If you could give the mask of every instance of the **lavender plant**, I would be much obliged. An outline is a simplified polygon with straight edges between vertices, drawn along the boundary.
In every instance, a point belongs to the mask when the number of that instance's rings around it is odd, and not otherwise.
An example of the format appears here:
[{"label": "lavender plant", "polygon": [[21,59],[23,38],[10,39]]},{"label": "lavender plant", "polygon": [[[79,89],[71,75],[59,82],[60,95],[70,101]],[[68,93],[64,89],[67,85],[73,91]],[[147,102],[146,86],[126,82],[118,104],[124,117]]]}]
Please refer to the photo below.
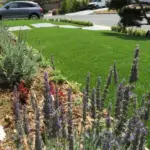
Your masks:
[{"label": "lavender plant", "polygon": [[96,90],[96,102],[97,110],[99,110],[100,112],[101,108],[101,101],[100,88],[100,77],[98,77],[97,85]]},{"label": "lavender plant", "polygon": [[42,150],[42,140],[40,130],[40,111],[38,107],[36,110],[36,121],[35,119],[36,123],[36,134],[35,137],[36,135],[35,142],[35,150]]},{"label": "lavender plant", "polygon": [[96,117],[96,98],[95,94],[96,92],[95,88],[93,88],[91,98],[91,116],[95,121]]},{"label": "lavender plant", "polygon": [[106,99],[108,92],[109,87],[111,83],[112,75],[112,68],[111,68],[108,76],[106,84],[104,88],[104,90],[102,96],[102,107],[101,105],[102,109],[104,107],[104,103]]},{"label": "lavender plant", "polygon": [[48,74],[46,73],[44,73],[44,83],[45,87],[44,92],[44,99],[45,97],[44,102],[43,108],[44,116],[44,120],[46,128],[47,131],[48,129],[47,133],[48,131],[48,135],[49,139],[51,137],[53,137],[52,128],[54,122],[53,121],[53,117],[52,115],[54,111],[54,108],[51,94],[50,93],[50,88],[48,78]]},{"label": "lavender plant", "polygon": [[62,104],[61,107],[61,113],[60,117],[61,121],[61,128],[62,134],[62,138],[66,139],[67,135],[66,124],[65,120],[66,121],[65,117],[64,104]]},{"label": "lavender plant", "polygon": [[16,122],[21,119],[20,110],[19,96],[18,93],[17,86],[14,86],[13,97],[13,106],[15,117],[15,122]]},{"label": "lavender plant", "polygon": [[87,97],[87,108],[88,106],[88,102],[89,96],[90,92],[89,94],[90,90],[90,73],[88,73],[88,75],[86,79],[86,83],[84,84],[86,84],[85,89]]},{"label": "lavender plant", "polygon": [[124,98],[124,94],[122,93],[124,93],[123,84],[122,82],[121,84],[119,84],[117,91],[117,93],[115,105],[115,118],[118,119],[119,119],[120,114],[121,112],[122,102]]},{"label": "lavender plant", "polygon": [[114,77],[114,84],[117,85],[118,83],[118,75],[116,67],[116,63],[115,61],[113,69]]},{"label": "lavender plant", "polygon": [[144,127],[140,129],[140,136],[139,143],[140,141],[139,146],[139,150],[142,150],[146,148],[144,146],[146,141],[147,129]]},{"label": "lavender plant", "polygon": [[24,106],[23,110],[23,114],[24,128],[25,133],[28,137],[29,131],[29,123],[27,114],[27,110],[26,106]]},{"label": "lavender plant", "polygon": [[138,58],[134,59],[131,69],[131,75],[130,73],[129,83],[133,83],[137,81],[138,79],[138,59],[136,59]]},{"label": "lavender plant", "polygon": [[87,94],[85,90],[83,90],[83,117],[82,115],[83,119],[83,121],[82,122],[84,128],[86,124],[87,110],[87,101],[88,103],[87,98]]},{"label": "lavender plant", "polygon": [[68,138],[69,146],[69,150],[73,150],[74,149],[73,146],[74,148],[73,134],[73,130],[72,115],[72,106],[71,101],[72,103],[71,98],[71,89],[69,89],[68,92]]},{"label": "lavender plant", "polygon": [[122,106],[120,116],[118,122],[116,126],[115,133],[117,135],[122,134],[120,133],[124,130],[125,124],[127,120],[128,113],[129,99],[130,101],[129,96],[129,89],[130,89],[128,85],[125,87],[124,94],[124,98],[122,102]]}]

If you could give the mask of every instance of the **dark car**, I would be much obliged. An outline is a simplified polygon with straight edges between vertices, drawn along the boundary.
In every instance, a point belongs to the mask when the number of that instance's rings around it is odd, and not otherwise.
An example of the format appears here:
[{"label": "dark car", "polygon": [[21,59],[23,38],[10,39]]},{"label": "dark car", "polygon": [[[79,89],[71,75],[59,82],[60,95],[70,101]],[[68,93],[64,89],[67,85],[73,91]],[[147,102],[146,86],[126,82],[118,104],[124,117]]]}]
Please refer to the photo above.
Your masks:
[{"label": "dark car", "polygon": [[4,19],[17,18],[25,18],[34,19],[38,19],[42,17],[43,17],[43,10],[37,3],[29,1],[13,1],[15,2],[11,2],[6,4],[1,8],[0,9],[0,19]]}]

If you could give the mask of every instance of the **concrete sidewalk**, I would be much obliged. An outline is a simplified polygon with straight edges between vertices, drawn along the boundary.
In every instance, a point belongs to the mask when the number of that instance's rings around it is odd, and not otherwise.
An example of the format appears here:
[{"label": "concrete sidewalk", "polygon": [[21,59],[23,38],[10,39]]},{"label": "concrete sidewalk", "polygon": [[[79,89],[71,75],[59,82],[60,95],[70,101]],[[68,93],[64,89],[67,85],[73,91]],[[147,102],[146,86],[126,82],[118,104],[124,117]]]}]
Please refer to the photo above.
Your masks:
[{"label": "concrete sidewalk", "polygon": [[[83,27],[79,27],[71,25],[57,25],[49,23],[37,23],[35,24],[31,24],[31,26],[33,26],[35,28],[50,28],[54,27],[65,28],[75,29],[90,30],[94,31],[107,30],[111,30],[111,27],[98,25],[89,26]],[[25,30],[29,30],[33,29],[27,26],[14,26],[16,27],[12,27],[8,28],[8,31],[14,31]]]}]

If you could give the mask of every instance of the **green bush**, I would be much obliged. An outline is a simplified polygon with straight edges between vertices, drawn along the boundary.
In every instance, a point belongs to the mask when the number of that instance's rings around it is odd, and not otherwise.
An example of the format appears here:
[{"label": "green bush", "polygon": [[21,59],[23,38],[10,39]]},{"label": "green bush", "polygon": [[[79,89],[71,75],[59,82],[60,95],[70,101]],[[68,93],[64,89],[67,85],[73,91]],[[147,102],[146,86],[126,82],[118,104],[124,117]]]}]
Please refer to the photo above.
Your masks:
[{"label": "green bush", "polygon": [[75,12],[83,10],[86,8],[88,3],[86,3],[88,2],[83,0],[83,1],[74,0],[71,2],[68,0],[64,0],[62,4],[61,9],[59,11],[60,14],[64,14],[70,12]]},{"label": "green bush", "polygon": [[53,9],[52,11],[52,15],[58,15],[59,13],[58,9]]},{"label": "green bush", "polygon": [[121,32],[122,28],[121,26],[112,26],[111,29],[112,31]]},{"label": "green bush", "polygon": [[70,5],[70,2],[68,0],[64,0],[61,7],[61,10],[63,14],[70,12],[70,7],[71,9]]},{"label": "green bush", "polygon": [[139,30],[135,30],[135,36],[140,36],[141,35],[141,31]]},{"label": "green bush", "polygon": [[87,2],[83,0],[84,1],[73,0],[72,7],[71,8],[71,12],[74,12],[84,10],[87,6],[88,3]]},{"label": "green bush", "polygon": [[71,12],[75,12],[75,11],[79,10],[80,6],[80,2],[76,0],[73,0],[71,11]]},{"label": "green bush", "polygon": [[49,74],[51,75],[51,79],[56,82],[56,83],[61,84],[67,81],[67,78],[63,76],[60,70],[54,70]]},{"label": "green bush", "polygon": [[146,36],[146,31],[141,29],[129,28],[124,28],[120,26],[112,26],[111,29],[112,31],[124,33],[128,35],[139,36]]},{"label": "green bush", "polygon": [[8,29],[2,25],[0,27],[0,43],[1,49],[0,68],[0,84],[6,86],[4,87],[9,87],[13,85],[14,83],[19,82],[20,79],[24,79],[26,82],[30,82],[32,79],[37,70],[40,65],[45,66],[47,65],[47,63],[42,55],[38,51],[27,45],[21,32],[20,32],[17,40],[14,35],[6,30]]},{"label": "green bush", "polygon": [[84,26],[93,26],[93,24],[91,22],[87,21],[81,21],[73,20],[65,19],[61,19],[58,21],[63,22],[70,23]]}]

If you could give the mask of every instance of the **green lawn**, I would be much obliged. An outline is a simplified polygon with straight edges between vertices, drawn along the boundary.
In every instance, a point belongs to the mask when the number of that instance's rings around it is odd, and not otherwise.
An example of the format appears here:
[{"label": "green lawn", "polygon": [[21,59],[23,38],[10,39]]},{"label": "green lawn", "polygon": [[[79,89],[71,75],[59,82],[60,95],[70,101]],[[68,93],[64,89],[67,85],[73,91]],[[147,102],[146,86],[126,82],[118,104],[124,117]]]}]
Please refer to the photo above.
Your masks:
[{"label": "green lawn", "polygon": [[31,27],[34,28],[30,25],[32,24],[41,23],[50,23],[58,25],[69,25],[78,26],[80,25],[70,24],[72,23],[59,22],[55,21],[43,20],[42,19],[38,20],[30,20],[24,19],[22,20],[4,20],[3,23],[8,26],[12,26],[10,27],[15,26],[22,26],[26,25]]},{"label": "green lawn", "polygon": [[53,55],[55,59],[56,67],[62,71],[64,75],[68,77],[69,80],[73,80],[83,84],[86,76],[88,72],[91,72],[92,85],[94,85],[98,76],[101,76],[102,84],[105,82],[110,66],[112,66],[114,61],[116,61],[119,74],[120,82],[124,78],[128,79],[130,69],[133,59],[134,50],[137,44],[139,44],[141,49],[140,53],[139,74],[139,81],[137,84],[137,89],[140,93],[149,88],[150,81],[149,80],[150,66],[149,59],[150,61],[149,48],[149,40],[145,38],[141,37],[133,37],[111,32],[104,31],[102,32],[92,31],[88,31],[77,29],[72,29],[50,28],[41,28],[39,29],[32,29],[31,31],[27,31],[27,38],[28,42],[38,49],[39,48],[35,42],[33,43],[34,39],[38,39],[44,48],[43,53],[49,60],[50,55]]},{"label": "green lawn", "polygon": [[[110,65],[111,67],[116,60],[116,63],[119,75],[119,81],[125,78],[128,81],[131,65],[133,60],[133,56],[136,44],[140,45],[139,73],[139,80],[136,85],[136,91],[138,94],[138,100],[141,101],[141,96],[150,89],[150,82],[149,78],[150,70],[150,43],[149,39],[143,37],[139,37],[127,36],[122,34],[106,31],[89,31],[78,29],[73,29],[51,28],[43,28],[37,29],[33,28],[32,30],[23,32],[27,32],[27,42],[39,50],[44,45],[43,54],[48,60],[51,55],[55,56],[54,57],[56,67],[62,71],[63,75],[67,77],[70,81],[72,80],[81,83],[83,88],[87,74],[89,71],[91,74],[91,85],[95,86],[98,76],[102,77],[101,78],[102,89],[103,88],[109,71]],[[116,93],[112,90],[111,91],[108,98],[114,101]],[[32,42],[36,40],[40,40],[41,46],[38,45],[39,42]],[[114,89],[115,89],[112,84],[111,89]]]}]

